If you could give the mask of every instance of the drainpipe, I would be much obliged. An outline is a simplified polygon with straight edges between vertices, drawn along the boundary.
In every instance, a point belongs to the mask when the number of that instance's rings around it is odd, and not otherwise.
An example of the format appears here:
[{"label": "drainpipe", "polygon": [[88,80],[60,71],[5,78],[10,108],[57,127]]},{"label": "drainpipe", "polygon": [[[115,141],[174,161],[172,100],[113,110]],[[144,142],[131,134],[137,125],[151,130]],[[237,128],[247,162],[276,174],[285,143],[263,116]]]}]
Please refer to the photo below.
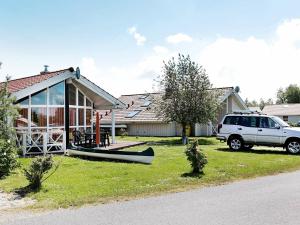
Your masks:
[{"label": "drainpipe", "polygon": [[112,127],[111,125],[112,128],[112,144],[115,144],[116,143],[115,138],[115,112],[113,108],[111,114],[112,122],[111,120],[112,124],[111,123]]}]

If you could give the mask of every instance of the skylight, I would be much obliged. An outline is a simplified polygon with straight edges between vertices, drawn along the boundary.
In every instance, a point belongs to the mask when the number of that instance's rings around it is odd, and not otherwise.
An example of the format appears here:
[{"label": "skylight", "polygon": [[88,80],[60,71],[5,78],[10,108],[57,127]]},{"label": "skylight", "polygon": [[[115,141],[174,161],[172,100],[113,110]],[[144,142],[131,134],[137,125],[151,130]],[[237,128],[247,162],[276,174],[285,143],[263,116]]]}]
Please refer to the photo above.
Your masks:
[{"label": "skylight", "polygon": [[141,110],[134,110],[136,111],[132,111],[125,117],[128,118],[132,118],[137,115],[140,111]]},{"label": "skylight", "polygon": [[144,107],[148,107],[151,103],[151,101],[145,101],[143,105],[141,106]]}]

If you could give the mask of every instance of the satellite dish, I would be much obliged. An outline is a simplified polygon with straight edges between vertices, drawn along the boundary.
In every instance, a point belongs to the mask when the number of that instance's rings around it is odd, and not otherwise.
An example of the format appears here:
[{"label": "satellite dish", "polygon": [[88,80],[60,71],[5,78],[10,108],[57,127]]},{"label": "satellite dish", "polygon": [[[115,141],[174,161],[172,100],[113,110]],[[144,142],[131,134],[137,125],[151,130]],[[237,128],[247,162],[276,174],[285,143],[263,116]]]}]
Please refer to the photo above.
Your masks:
[{"label": "satellite dish", "polygon": [[79,67],[77,67],[75,73],[76,78],[79,79],[80,77],[80,71]]},{"label": "satellite dish", "polygon": [[235,92],[238,93],[240,92],[240,87],[238,86],[237,85],[234,89]]}]

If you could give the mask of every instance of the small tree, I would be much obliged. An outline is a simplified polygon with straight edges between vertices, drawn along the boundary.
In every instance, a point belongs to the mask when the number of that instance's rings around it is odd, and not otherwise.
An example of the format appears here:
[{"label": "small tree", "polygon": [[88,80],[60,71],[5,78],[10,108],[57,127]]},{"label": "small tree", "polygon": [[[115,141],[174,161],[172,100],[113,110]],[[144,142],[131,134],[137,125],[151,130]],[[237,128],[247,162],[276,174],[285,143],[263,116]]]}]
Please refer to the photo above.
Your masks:
[{"label": "small tree", "polygon": [[191,61],[190,57],[179,54],[177,63],[173,57],[168,63],[164,62],[163,73],[161,77],[159,77],[158,83],[159,87],[162,92],[162,98],[156,100],[157,104],[156,111],[158,116],[161,116],[165,121],[170,122],[174,121],[181,124],[182,128],[182,138],[183,144],[187,144],[186,131],[186,126],[192,126],[197,123],[203,124],[216,119],[216,114],[219,106],[218,95],[216,92],[211,90],[212,86],[206,73],[205,69],[194,62]]},{"label": "small tree", "polygon": [[197,140],[195,141],[194,141],[190,144],[189,145],[186,150],[185,153],[187,157],[187,160],[190,161],[191,166],[193,170],[192,169],[192,173],[197,174],[203,174],[203,169],[208,162],[206,157],[205,154],[198,149],[198,140]]},{"label": "small tree", "polygon": [[49,156],[38,157],[34,159],[33,160],[30,165],[28,169],[24,169],[24,174],[29,182],[29,187],[35,190],[40,188],[43,181],[43,177],[47,171],[48,171],[52,168],[53,164],[53,160],[51,155],[47,155]]},{"label": "small tree", "polygon": [[18,109],[16,105],[14,105],[15,100],[8,91],[8,87],[9,77],[7,77],[6,82],[0,83],[0,178],[9,174],[12,170],[18,166],[17,159],[16,135],[14,125],[13,127],[13,122],[17,118],[18,114]]}]

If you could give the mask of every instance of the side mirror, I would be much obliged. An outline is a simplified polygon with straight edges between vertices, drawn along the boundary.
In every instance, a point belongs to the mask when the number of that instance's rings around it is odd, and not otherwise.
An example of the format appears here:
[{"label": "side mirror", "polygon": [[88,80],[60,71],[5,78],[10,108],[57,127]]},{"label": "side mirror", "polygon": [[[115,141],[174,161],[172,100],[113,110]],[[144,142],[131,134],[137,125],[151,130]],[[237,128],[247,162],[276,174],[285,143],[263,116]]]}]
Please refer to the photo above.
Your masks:
[{"label": "side mirror", "polygon": [[280,129],[281,128],[280,125],[276,124],[275,127],[275,129]]}]

